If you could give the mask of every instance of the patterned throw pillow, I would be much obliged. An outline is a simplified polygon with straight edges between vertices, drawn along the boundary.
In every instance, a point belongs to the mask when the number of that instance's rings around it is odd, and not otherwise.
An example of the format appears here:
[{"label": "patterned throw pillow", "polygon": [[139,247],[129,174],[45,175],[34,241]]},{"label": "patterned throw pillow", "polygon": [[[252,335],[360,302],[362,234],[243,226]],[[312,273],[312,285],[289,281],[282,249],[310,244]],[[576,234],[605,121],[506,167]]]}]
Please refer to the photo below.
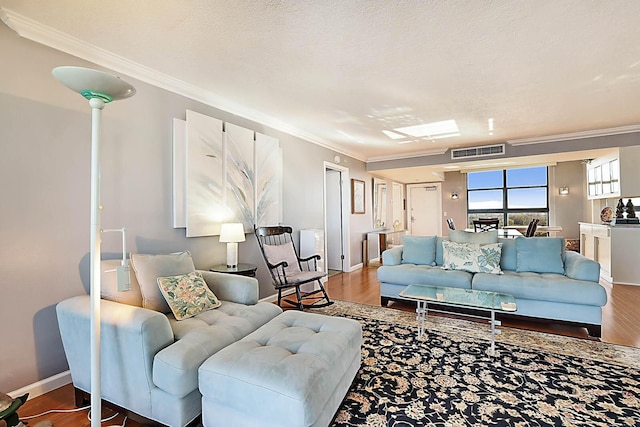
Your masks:
[{"label": "patterned throw pillow", "polygon": [[462,270],[474,273],[478,273],[503,274],[500,268],[501,249],[502,243],[498,243],[481,245],[476,243],[459,243],[443,240],[443,269]]},{"label": "patterned throw pillow", "polygon": [[478,257],[479,272],[494,274],[503,274],[500,266],[502,243],[490,244],[480,245],[480,253]]},{"label": "patterned throw pillow", "polygon": [[202,312],[218,307],[222,304],[215,295],[209,288],[199,272],[195,272],[182,275],[166,277],[158,277],[157,282],[160,289],[176,319],[181,320],[192,317]]}]

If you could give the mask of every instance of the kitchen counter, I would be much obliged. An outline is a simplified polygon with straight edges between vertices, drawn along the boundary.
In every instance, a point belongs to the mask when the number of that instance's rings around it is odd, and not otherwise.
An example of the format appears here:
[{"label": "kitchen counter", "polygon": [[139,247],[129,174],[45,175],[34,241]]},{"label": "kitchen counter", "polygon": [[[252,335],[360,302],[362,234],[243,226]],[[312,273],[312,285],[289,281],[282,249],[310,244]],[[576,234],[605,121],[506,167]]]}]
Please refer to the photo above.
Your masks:
[{"label": "kitchen counter", "polygon": [[626,224],[584,223],[580,222],[580,248],[583,255],[600,263],[601,267],[601,277],[610,282],[620,284],[640,285],[640,265],[637,254],[640,243],[640,225]]}]

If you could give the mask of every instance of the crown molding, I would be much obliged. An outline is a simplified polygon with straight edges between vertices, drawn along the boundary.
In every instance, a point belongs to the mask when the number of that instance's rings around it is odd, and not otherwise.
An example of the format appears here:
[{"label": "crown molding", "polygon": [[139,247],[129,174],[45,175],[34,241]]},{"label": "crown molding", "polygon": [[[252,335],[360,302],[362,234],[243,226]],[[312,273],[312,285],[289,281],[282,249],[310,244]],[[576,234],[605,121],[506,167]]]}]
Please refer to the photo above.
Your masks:
[{"label": "crown molding", "polygon": [[623,134],[629,133],[640,132],[640,124],[620,127],[585,131],[537,137],[511,140],[505,141],[513,146],[549,143],[554,142],[590,138]]},{"label": "crown molding", "polygon": [[373,162],[395,160],[400,160],[420,157],[425,156],[441,155],[447,152],[449,148],[435,148],[437,149],[426,150],[418,152],[414,152],[405,154],[371,157],[367,159],[367,162]]},{"label": "crown molding", "polygon": [[130,60],[24,16],[9,9],[0,7],[0,19],[19,36],[126,75],[152,85],[255,122],[350,157],[366,162],[362,157],[329,141],[307,133],[289,124],[263,113],[232,102],[213,93],[196,86]]}]

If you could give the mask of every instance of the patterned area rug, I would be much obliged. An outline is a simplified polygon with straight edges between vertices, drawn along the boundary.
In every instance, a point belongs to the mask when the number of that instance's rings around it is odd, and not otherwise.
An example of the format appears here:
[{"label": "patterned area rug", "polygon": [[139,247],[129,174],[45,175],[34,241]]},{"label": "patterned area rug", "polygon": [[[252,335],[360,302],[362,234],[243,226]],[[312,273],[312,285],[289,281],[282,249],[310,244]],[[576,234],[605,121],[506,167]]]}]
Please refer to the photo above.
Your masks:
[{"label": "patterned area rug", "polygon": [[364,335],[362,367],[335,419],[333,426],[522,426],[640,426],[640,349],[503,327],[502,334],[496,337],[496,356],[489,356],[489,327],[479,323],[441,317],[429,317],[426,335],[417,340],[415,314],[386,308],[337,301],[333,306],[313,311],[329,315],[350,317],[362,322]]}]

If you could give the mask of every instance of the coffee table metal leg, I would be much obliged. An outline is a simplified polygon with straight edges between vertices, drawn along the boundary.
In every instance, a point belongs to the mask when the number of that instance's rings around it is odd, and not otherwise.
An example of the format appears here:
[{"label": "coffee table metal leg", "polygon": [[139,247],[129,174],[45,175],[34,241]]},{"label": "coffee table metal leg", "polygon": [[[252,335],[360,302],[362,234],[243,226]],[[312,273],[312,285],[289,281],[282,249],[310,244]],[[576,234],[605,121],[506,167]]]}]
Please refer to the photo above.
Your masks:
[{"label": "coffee table metal leg", "polygon": [[426,301],[417,301],[416,314],[417,312],[418,334],[418,338],[420,339],[424,333],[426,329],[426,321],[428,313],[428,307]]},{"label": "coffee table metal leg", "polygon": [[491,328],[491,355],[494,356],[495,354],[495,335],[497,335],[501,334],[501,330],[497,329],[496,330],[496,326],[500,326],[501,325],[501,321],[495,320],[495,310],[491,310],[491,318],[490,322]]}]

